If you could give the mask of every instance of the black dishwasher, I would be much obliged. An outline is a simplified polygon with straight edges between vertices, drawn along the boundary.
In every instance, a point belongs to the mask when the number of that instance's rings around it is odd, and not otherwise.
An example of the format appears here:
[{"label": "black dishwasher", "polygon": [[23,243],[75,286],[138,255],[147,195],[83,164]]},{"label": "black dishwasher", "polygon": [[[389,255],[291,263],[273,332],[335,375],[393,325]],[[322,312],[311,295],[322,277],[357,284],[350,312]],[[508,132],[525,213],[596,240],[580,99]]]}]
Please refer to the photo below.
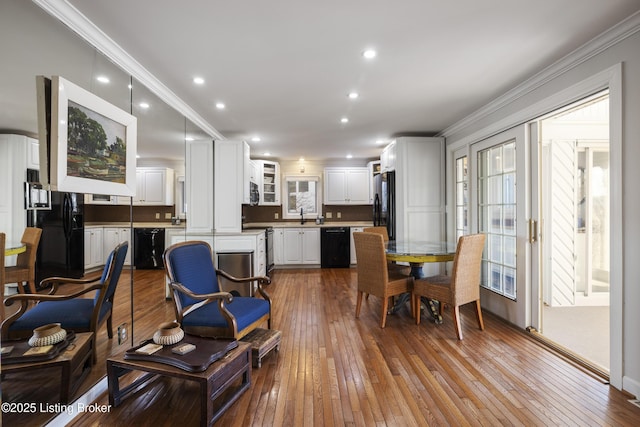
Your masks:
[{"label": "black dishwasher", "polygon": [[321,268],[346,268],[350,267],[350,227],[323,227],[321,230]]},{"label": "black dishwasher", "polygon": [[134,228],[134,266],[138,269],[161,269],[164,267],[162,257],[165,246],[165,232],[164,228]]}]

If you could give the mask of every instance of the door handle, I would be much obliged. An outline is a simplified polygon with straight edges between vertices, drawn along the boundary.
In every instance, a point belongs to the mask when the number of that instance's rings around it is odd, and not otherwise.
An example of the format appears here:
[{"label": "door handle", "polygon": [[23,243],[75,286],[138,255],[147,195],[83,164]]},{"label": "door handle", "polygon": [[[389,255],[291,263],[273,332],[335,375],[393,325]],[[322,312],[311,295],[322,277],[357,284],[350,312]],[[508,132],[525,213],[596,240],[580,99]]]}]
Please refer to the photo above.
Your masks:
[{"label": "door handle", "polygon": [[529,243],[533,244],[537,242],[537,237],[538,233],[537,226],[537,221],[530,219],[528,222],[529,239]]}]

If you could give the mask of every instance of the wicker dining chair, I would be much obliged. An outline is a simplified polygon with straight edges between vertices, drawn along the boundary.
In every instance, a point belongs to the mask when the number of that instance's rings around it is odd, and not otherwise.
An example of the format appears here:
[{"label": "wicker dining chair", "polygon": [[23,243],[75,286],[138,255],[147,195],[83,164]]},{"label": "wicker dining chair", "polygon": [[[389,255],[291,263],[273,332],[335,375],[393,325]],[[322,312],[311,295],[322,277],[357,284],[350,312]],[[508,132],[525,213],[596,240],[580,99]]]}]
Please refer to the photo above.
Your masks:
[{"label": "wicker dining chair", "polygon": [[[388,230],[387,230],[386,226],[374,226],[372,227],[367,227],[363,229],[363,233],[364,232],[376,233],[382,235],[385,243],[387,243],[389,240]],[[395,271],[401,274],[409,275],[410,271],[410,267],[405,265],[398,264],[394,261],[387,261],[389,271]]]},{"label": "wicker dining chair", "polygon": [[458,241],[451,276],[438,275],[415,280],[412,293],[412,310],[416,319],[416,324],[420,324],[420,297],[423,296],[440,302],[440,315],[442,316],[445,304],[452,306],[453,319],[458,339],[462,340],[459,306],[475,301],[477,319],[480,330],[484,330],[480,301],[480,279],[482,256],[485,240],[485,234],[475,234],[460,237]]},{"label": "wicker dining chair", "polygon": [[6,267],[5,278],[5,283],[17,283],[19,292],[22,293],[36,293],[35,274],[35,270],[36,256],[42,232],[41,228],[31,227],[26,227],[22,236],[21,241],[26,247],[26,251],[18,255],[15,266]]},{"label": "wicker dining chair", "polygon": [[359,317],[364,293],[382,298],[382,308],[380,325],[383,329],[386,324],[386,318],[389,306],[389,299],[394,296],[410,292],[413,284],[413,277],[394,271],[390,271],[387,264],[383,236],[377,233],[355,232],[353,234],[356,252],[358,289],[356,311],[355,318]]}]

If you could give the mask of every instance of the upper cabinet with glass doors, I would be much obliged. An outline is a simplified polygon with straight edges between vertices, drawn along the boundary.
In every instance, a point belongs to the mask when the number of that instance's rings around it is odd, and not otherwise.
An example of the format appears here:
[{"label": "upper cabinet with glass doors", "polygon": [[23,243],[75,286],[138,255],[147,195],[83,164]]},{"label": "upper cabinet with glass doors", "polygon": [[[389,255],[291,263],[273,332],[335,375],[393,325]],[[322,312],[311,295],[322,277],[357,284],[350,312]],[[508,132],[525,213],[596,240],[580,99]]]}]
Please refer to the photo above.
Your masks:
[{"label": "upper cabinet with glass doors", "polygon": [[259,205],[280,205],[280,168],[279,163],[271,161],[261,160],[256,160],[258,166],[260,182],[259,181],[260,191]]}]

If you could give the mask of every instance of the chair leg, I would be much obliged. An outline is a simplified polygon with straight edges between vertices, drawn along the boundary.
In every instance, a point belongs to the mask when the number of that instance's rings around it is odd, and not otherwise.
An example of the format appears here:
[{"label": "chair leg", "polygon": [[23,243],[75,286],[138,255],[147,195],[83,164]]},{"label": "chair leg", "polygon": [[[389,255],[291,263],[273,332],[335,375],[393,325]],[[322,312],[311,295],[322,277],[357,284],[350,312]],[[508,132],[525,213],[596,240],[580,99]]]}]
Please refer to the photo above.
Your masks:
[{"label": "chair leg", "polygon": [[459,340],[463,339],[461,331],[460,314],[458,305],[452,307],[452,311],[456,334]]},{"label": "chair leg", "polygon": [[421,320],[421,313],[420,309],[421,299],[420,295],[416,294],[412,294],[412,304],[414,308],[415,317],[416,321],[416,325],[419,325]]},{"label": "chair leg", "polygon": [[113,338],[113,334],[112,317],[112,313],[109,313],[108,317],[107,318],[107,328],[108,338],[111,339]]},{"label": "chair leg", "polygon": [[480,302],[479,298],[477,301],[476,299],[476,315],[479,327],[479,329],[484,331],[484,326],[481,308]]},{"label": "chair leg", "polygon": [[362,291],[358,291],[357,298],[356,310],[355,317],[358,318],[359,318],[361,307],[362,303],[363,293]]},{"label": "chair leg", "polygon": [[389,302],[389,298],[387,297],[383,297],[382,304],[382,309],[381,324],[381,328],[385,328],[386,324],[386,320]]}]

